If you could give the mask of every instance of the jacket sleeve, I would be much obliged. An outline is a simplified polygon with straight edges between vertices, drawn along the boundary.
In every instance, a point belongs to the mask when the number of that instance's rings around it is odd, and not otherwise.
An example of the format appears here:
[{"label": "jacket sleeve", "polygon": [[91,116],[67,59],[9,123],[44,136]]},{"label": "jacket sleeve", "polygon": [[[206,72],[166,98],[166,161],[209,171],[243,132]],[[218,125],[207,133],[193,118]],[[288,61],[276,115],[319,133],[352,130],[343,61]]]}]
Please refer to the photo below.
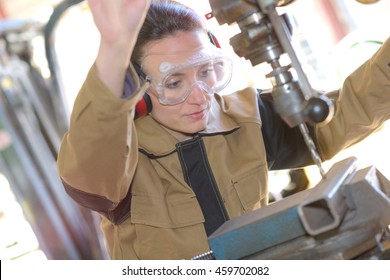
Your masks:
[{"label": "jacket sleeve", "polygon": [[83,206],[99,212],[107,216],[110,220],[114,220],[115,211],[130,192],[129,188],[138,161],[137,142],[133,121],[134,111],[134,106],[142,95],[147,85],[140,87],[138,78],[131,66],[129,71],[137,89],[135,93],[125,99],[121,99],[113,95],[98,77],[93,66],[92,67],[75,101],[70,122],[69,131],[64,135],[61,145],[57,162],[58,171],[68,194],[77,202]]},{"label": "jacket sleeve", "polygon": [[378,51],[366,62],[351,74],[345,81],[342,88],[339,92],[339,97],[336,102],[336,113],[332,120],[328,125],[316,128],[317,142],[317,146],[322,157],[327,160],[331,158],[340,151],[360,141],[380,127],[386,120],[390,118],[390,39],[388,39]]}]

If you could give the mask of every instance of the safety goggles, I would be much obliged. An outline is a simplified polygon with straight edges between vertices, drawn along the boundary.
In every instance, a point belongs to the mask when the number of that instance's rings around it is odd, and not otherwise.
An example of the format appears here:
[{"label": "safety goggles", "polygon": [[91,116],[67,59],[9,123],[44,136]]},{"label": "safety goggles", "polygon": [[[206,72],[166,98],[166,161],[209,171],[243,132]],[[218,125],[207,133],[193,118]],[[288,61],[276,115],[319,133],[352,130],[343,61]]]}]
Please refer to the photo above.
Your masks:
[{"label": "safety goggles", "polygon": [[163,60],[159,62],[159,75],[152,76],[146,75],[146,80],[149,81],[156,92],[160,103],[166,105],[175,105],[184,102],[197,86],[207,94],[211,95],[224,89],[230,82],[232,75],[232,63],[231,59],[222,53],[219,49],[207,47],[200,50],[193,54],[188,58],[187,54],[163,55],[161,56]]}]

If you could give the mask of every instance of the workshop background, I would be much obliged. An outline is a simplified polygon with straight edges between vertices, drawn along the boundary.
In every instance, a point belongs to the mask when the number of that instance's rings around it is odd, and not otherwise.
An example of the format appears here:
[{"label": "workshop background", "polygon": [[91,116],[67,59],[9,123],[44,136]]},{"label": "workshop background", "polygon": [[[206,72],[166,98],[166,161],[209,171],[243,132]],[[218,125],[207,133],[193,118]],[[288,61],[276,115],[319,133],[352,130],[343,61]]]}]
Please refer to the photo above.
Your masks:
[{"label": "workshop background", "polygon": [[[61,138],[67,127],[73,101],[95,57],[99,38],[86,3],[77,1],[41,0],[0,0],[0,205],[0,259],[108,259],[100,231],[98,216],[78,207],[65,193],[55,169],[55,160]],[[339,88],[347,75],[375,52],[390,34],[390,1],[384,0],[366,6],[353,0],[297,0],[293,3],[279,10],[288,14],[293,25],[293,46],[313,88],[327,91]],[[229,44],[229,38],[238,32],[238,26],[219,26],[215,19],[210,19],[207,24],[222,46],[234,56],[235,72],[232,82],[227,91],[242,88],[249,85],[269,89],[270,83],[264,76],[271,70],[265,65],[251,66],[249,62],[236,56]],[[338,155],[334,160],[323,163],[326,171],[333,163],[351,155],[356,156],[362,166],[375,165],[386,177],[390,178],[390,167],[386,162],[390,155],[388,144],[390,137],[389,123],[363,142]],[[277,171],[270,174],[270,188],[275,197],[289,182],[288,171]],[[212,11],[207,0],[187,0],[182,2],[192,7],[202,16]],[[321,178],[316,166],[305,168],[311,185],[315,185]]]}]

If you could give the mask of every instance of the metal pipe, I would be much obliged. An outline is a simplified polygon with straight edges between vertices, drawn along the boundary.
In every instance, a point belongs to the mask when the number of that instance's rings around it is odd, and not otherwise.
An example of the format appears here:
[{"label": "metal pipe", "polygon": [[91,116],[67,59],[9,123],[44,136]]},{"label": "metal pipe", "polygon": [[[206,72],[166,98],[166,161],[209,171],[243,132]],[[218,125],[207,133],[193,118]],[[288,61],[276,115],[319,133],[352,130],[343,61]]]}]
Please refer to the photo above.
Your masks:
[{"label": "metal pipe", "polygon": [[347,206],[345,201],[343,192],[341,190],[341,186],[345,184],[351,174],[357,169],[356,158],[352,157],[335,164],[328,172],[325,178],[323,178],[310,194],[307,199],[298,206],[298,213],[302,223],[307,233],[314,236],[335,228],[339,226],[347,210]]}]

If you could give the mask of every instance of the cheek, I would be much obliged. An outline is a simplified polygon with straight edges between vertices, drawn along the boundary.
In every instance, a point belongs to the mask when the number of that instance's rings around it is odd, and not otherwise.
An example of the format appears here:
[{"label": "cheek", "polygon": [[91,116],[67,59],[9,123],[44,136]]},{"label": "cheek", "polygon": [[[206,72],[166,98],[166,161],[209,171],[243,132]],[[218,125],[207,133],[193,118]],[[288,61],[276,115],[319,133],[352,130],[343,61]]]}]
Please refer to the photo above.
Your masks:
[{"label": "cheek", "polygon": [[160,104],[156,97],[152,97],[152,109],[151,114],[155,120],[164,125],[165,126],[169,127],[179,122],[180,118],[180,109],[181,111],[180,105],[168,106]]},{"label": "cheek", "polygon": [[175,110],[171,110],[173,109],[168,106],[159,106],[152,111],[152,116],[157,120],[165,125],[172,123],[177,122],[179,118],[179,115],[177,111]]}]

